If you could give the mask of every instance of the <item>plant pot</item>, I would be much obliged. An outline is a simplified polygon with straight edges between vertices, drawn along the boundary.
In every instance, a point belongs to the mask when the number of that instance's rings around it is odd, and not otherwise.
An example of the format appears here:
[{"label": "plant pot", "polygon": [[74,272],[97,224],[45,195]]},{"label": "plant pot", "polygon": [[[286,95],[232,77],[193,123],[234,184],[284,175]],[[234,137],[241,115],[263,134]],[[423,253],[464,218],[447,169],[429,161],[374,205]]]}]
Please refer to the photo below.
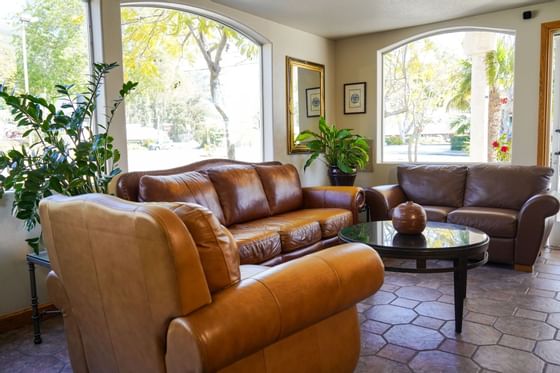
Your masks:
[{"label": "plant pot", "polygon": [[328,175],[332,186],[353,186],[356,176],[356,172],[350,173],[346,173],[342,171],[337,167],[331,165],[328,170]]}]

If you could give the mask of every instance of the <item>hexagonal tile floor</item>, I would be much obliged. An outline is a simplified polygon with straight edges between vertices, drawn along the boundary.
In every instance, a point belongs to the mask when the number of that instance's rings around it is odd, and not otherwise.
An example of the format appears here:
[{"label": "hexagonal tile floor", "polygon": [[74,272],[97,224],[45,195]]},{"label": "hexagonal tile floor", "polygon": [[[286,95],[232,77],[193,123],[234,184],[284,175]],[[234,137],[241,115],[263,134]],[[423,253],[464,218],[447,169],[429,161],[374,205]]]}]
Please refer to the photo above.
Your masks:
[{"label": "hexagonal tile floor", "polygon": [[[454,332],[452,274],[411,274],[387,273],[382,290],[358,305],[362,331],[361,354],[356,372],[516,372],[524,373],[560,372],[560,250],[546,250],[540,258],[532,274],[516,272],[508,268],[489,265],[469,271],[467,297],[464,316],[463,332],[459,335]],[[60,318],[43,322],[43,345],[33,345],[31,327],[0,334],[0,372],[71,372]]]}]

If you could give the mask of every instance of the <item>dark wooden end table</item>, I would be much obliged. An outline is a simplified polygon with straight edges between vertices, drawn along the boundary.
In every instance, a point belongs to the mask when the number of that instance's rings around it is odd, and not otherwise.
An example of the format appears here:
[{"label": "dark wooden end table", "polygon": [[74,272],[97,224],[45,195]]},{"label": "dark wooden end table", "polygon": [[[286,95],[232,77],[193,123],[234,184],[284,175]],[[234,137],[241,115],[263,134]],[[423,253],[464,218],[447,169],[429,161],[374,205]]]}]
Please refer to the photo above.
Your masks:
[{"label": "dark wooden end table", "polygon": [[[384,258],[411,259],[416,261],[416,267],[385,267],[386,271],[416,273],[454,272],[454,278],[455,331],[460,334],[462,330],[463,309],[467,286],[467,270],[485,264],[488,259],[488,251],[489,237],[481,231],[465,226],[445,223],[429,222],[423,232],[417,235],[407,235],[399,234],[394,228],[391,221],[378,221],[354,225],[343,229],[339,233],[339,238],[346,242],[361,242],[373,247]],[[446,267],[427,267],[426,260],[450,260],[454,265]]]},{"label": "dark wooden end table", "polygon": [[32,320],[34,332],[34,336],[33,340],[36,345],[42,343],[40,324],[42,316],[49,314],[60,314],[60,311],[55,310],[53,311],[46,311],[40,312],[39,309],[35,271],[35,264],[46,268],[49,270],[51,269],[49,257],[46,251],[42,251],[37,254],[31,253],[26,255],[26,259],[28,266],[30,278],[31,308],[32,306]]}]

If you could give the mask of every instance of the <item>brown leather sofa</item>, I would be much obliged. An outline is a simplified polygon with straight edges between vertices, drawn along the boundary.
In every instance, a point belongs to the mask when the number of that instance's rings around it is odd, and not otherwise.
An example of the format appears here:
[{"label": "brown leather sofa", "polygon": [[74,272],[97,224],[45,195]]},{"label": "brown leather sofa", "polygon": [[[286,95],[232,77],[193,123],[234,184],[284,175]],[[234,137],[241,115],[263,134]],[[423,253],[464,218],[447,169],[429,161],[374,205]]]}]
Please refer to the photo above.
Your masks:
[{"label": "brown leather sofa", "polygon": [[207,207],[232,234],[240,251],[241,264],[252,264],[275,265],[339,243],[337,235],[341,228],[357,223],[359,210],[364,206],[365,198],[362,189],[357,187],[301,187],[298,171],[293,165],[274,162],[253,164],[228,160],[214,159],[195,163],[175,169],[143,172],[132,172],[121,175],[117,182],[116,195],[126,200],[145,202],[191,202]]},{"label": "brown leather sofa", "polygon": [[240,265],[235,240],[208,209],[192,203],[134,203],[106,195],[93,194],[74,197],[53,196],[41,201],[40,208],[43,235],[52,265],[47,281],[49,294],[56,305],[62,310],[73,372],[325,372],[352,372],[358,360],[360,348],[360,333],[356,303],[377,291],[383,282],[383,263],[374,250],[362,244],[346,244],[327,249],[271,268],[257,265]]},{"label": "brown leather sofa", "polygon": [[546,242],[560,205],[557,198],[549,192],[550,180],[553,173],[551,168],[534,166],[484,165],[466,166],[442,165],[402,165],[397,168],[398,184],[371,187],[366,190],[366,202],[369,207],[371,220],[383,220],[391,218],[392,209],[400,203],[411,200],[423,206],[430,221],[446,222],[464,225],[480,229],[490,236],[489,260],[494,262],[512,264],[516,270],[531,271],[537,257]]}]

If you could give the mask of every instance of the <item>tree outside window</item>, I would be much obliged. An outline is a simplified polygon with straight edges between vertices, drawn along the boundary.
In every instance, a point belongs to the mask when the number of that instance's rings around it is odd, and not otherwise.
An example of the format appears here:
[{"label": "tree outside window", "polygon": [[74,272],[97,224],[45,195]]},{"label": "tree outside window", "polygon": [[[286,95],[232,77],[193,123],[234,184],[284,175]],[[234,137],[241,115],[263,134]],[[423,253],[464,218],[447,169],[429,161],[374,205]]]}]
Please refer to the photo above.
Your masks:
[{"label": "tree outside window", "polygon": [[513,96],[514,36],[506,33],[465,31],[442,34],[423,38],[402,45],[383,54],[383,82],[382,129],[383,135],[382,156],[383,162],[507,162],[511,161],[511,152]]},{"label": "tree outside window", "polygon": [[127,131],[129,155],[129,169],[152,169],[178,166],[206,158],[224,158],[257,161],[262,160],[261,85],[260,46],[239,32],[225,25],[202,16],[174,10],[146,7],[124,7],[121,11],[125,78],[141,82],[134,97],[127,102]]},{"label": "tree outside window", "polygon": [[[2,3],[2,11],[0,15],[0,84],[6,89],[21,93],[27,91],[31,94],[44,97],[49,101],[58,98],[55,88],[56,84],[86,83],[90,72],[89,59],[89,40],[87,24],[87,6],[84,0],[11,0]],[[23,142],[22,135],[3,100],[0,100],[0,150],[8,150],[14,146],[18,147]]]}]

